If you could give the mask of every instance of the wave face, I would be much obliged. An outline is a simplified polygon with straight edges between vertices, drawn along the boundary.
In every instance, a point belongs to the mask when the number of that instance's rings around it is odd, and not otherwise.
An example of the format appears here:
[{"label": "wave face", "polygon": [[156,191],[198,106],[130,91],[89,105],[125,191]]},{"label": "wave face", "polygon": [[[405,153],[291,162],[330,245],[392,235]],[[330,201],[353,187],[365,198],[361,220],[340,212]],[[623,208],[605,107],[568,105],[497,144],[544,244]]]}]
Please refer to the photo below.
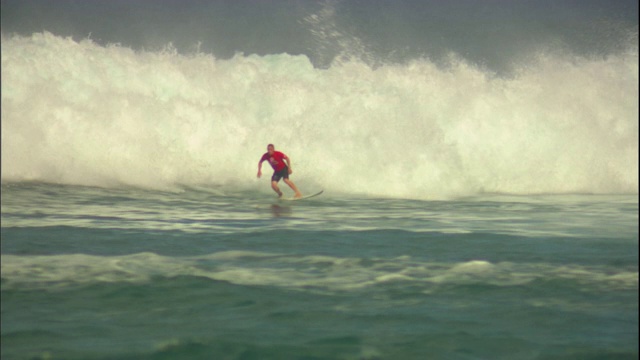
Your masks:
[{"label": "wave face", "polygon": [[395,62],[368,50],[361,39],[336,32],[335,11],[327,6],[301,20],[317,37],[339,45],[341,54],[334,48],[322,67],[318,65],[320,43],[313,54],[236,54],[228,59],[206,51],[183,52],[170,45],[156,51],[42,32],[2,35],[2,182],[36,181],[106,187],[130,186],[153,189],[175,189],[185,186],[223,186],[236,189],[267,188],[265,183],[255,183],[256,163],[270,142],[293,159],[294,180],[302,190],[318,187],[337,193],[425,199],[457,197],[484,193],[529,194],[552,193],[638,193],[638,50],[632,35],[626,45],[599,57],[551,47],[528,48],[528,56],[511,59],[508,73],[495,71],[453,51],[439,57],[413,56]]}]

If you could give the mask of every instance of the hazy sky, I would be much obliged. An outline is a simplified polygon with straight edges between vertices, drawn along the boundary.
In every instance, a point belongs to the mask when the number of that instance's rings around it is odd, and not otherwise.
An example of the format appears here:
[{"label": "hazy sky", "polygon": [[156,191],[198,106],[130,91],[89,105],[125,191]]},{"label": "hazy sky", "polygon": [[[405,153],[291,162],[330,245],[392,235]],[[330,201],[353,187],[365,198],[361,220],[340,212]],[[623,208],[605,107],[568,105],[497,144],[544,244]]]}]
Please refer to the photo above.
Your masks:
[{"label": "hazy sky", "polygon": [[347,46],[361,45],[378,57],[389,58],[413,57],[427,53],[437,56],[451,50],[465,57],[483,62],[498,64],[532,47],[554,44],[577,53],[588,54],[607,54],[628,46],[630,36],[637,41],[638,17],[638,0],[355,0],[333,1],[285,0],[2,0],[2,31],[5,36],[10,33],[26,35],[36,32],[48,31],[60,36],[72,36],[77,40],[88,37],[99,43],[117,43],[134,48],[157,49],[171,43],[180,51],[193,51],[198,43],[201,51],[210,52],[219,57],[230,57],[237,52],[263,54],[277,53],[308,54],[316,63],[326,61]]}]

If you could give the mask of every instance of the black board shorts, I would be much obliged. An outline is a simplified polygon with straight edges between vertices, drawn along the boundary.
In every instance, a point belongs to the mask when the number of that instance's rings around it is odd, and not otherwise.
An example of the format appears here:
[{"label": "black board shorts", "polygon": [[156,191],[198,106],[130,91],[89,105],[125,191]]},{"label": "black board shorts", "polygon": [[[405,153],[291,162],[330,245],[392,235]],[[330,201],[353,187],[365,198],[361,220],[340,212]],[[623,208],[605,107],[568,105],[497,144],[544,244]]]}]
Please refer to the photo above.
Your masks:
[{"label": "black board shorts", "polygon": [[286,165],[283,169],[277,172],[274,172],[274,173],[271,179],[273,181],[279,182],[282,178],[287,179],[289,178],[288,168]]}]

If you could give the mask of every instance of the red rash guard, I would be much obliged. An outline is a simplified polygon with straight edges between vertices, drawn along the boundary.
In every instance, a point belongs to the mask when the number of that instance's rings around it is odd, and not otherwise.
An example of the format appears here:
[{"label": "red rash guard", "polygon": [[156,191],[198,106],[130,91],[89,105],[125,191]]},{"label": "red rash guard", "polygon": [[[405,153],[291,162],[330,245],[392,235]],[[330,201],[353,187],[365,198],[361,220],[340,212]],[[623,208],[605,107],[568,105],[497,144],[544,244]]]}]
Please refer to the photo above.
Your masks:
[{"label": "red rash guard", "polygon": [[273,155],[270,155],[268,152],[263,155],[261,159],[261,162],[267,160],[270,164],[274,170],[276,172],[280,171],[285,168],[286,165],[284,161],[285,154],[282,154],[284,153],[278,151],[274,151]]}]

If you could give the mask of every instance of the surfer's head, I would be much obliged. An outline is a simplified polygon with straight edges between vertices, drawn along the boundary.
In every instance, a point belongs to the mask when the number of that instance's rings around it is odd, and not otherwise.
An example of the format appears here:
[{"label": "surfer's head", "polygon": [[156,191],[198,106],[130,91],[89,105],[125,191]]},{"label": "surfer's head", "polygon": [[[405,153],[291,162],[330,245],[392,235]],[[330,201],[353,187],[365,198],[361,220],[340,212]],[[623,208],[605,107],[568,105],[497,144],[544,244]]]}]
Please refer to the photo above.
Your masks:
[{"label": "surfer's head", "polygon": [[273,144],[269,144],[267,147],[268,153],[272,155],[275,150],[275,148]]}]

